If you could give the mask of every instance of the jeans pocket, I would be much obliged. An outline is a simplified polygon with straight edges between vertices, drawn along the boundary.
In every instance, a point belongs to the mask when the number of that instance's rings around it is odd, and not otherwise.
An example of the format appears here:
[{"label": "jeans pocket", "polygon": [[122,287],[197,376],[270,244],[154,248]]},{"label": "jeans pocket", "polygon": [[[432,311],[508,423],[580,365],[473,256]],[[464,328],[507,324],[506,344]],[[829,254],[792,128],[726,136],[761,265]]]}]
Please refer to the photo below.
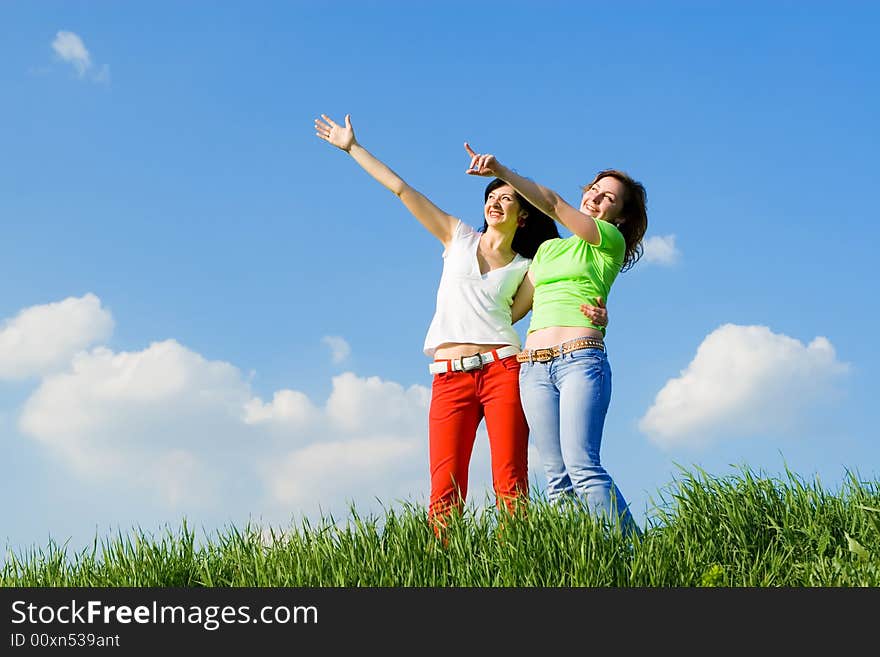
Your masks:
[{"label": "jeans pocket", "polygon": [[568,361],[572,367],[584,371],[591,378],[600,379],[603,375],[605,363],[605,353],[598,349],[588,348],[571,352],[567,355]]},{"label": "jeans pocket", "polygon": [[573,351],[568,354],[569,359],[571,360],[584,362],[592,360],[599,364],[604,360],[605,354],[601,349],[591,348],[586,348],[584,349],[580,349]]}]

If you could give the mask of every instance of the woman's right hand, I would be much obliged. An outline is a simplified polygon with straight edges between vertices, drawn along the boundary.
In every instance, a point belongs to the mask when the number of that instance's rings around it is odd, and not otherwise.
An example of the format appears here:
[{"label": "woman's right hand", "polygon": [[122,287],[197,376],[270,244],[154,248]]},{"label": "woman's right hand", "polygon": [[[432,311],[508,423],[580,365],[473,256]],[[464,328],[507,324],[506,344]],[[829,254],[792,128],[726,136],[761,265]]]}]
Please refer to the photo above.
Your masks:
[{"label": "woman's right hand", "polygon": [[351,123],[349,114],[345,114],[345,125],[341,126],[326,115],[322,114],[320,119],[315,119],[316,136],[321,138],[344,151],[349,152],[355,142],[354,132]]},{"label": "woman's right hand", "polygon": [[493,177],[497,177],[502,167],[493,154],[479,154],[474,151],[466,141],[464,145],[466,151],[471,157],[470,167],[466,171],[467,174],[480,176]]}]

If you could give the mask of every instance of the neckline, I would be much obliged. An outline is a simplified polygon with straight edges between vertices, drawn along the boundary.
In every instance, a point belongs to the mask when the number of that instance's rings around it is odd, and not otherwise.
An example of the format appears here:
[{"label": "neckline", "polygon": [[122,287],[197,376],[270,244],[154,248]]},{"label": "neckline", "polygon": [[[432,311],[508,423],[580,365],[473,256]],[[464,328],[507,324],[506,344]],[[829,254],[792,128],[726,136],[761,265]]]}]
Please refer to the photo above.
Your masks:
[{"label": "neckline", "polygon": [[490,269],[484,273],[481,271],[479,257],[479,247],[481,238],[484,233],[478,233],[479,237],[475,242],[472,258],[477,272],[481,277],[485,277],[494,272],[503,270],[509,267],[516,262],[518,258],[524,258],[518,253],[513,250],[514,256],[507,264],[500,267]]}]

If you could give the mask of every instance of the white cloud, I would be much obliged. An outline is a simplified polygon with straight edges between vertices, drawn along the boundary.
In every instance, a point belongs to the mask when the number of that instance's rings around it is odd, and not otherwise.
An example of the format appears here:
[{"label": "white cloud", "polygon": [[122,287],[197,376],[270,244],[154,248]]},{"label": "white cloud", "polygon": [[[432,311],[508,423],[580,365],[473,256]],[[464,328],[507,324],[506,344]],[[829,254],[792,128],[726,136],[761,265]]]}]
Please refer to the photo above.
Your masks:
[{"label": "white cloud", "polygon": [[[329,442],[316,442],[268,464],[264,471],[269,479],[272,496],[281,504],[315,513],[323,509],[330,511],[347,509],[345,500],[357,501],[371,498],[377,494],[389,505],[421,490],[428,480],[426,472],[422,477],[421,469],[426,465],[419,440],[411,436],[387,435],[368,438]],[[401,471],[401,463],[419,464],[416,473],[411,466]]]},{"label": "white cloud", "polygon": [[95,481],[116,480],[149,489],[170,502],[184,498],[194,503],[215,493],[217,463],[232,445],[241,444],[247,436],[239,417],[251,395],[238,370],[227,363],[209,361],[170,340],[153,344],[143,351],[115,353],[103,346],[75,355],[68,370],[48,376],[25,403],[19,422],[21,431],[43,445],[82,478]]},{"label": "white cloud", "polygon": [[59,302],[29,307],[19,312],[14,318],[6,320],[0,326],[0,379],[22,379],[47,373],[66,366],[75,353],[110,336],[113,330],[114,322],[111,314],[101,306],[100,300],[92,293],[81,297],[70,297]]},{"label": "white cloud", "polygon": [[849,366],[837,360],[833,346],[826,337],[817,337],[807,345],[788,336],[774,333],[766,326],[742,326],[726,324],[709,334],[700,345],[694,358],[679,377],[669,380],[656,396],[653,404],[639,422],[639,428],[657,444],[664,447],[704,445],[714,440],[772,432],[789,432],[800,427],[812,409],[827,399],[839,377],[849,371]]},{"label": "white cloud", "polygon": [[[168,509],[260,510],[286,514],[329,512],[347,514],[349,501],[358,501],[358,510],[426,493],[427,484],[427,411],[430,392],[422,386],[405,387],[376,377],[362,378],[348,372],[334,378],[331,393],[324,406],[316,405],[302,392],[288,389],[276,391],[268,402],[254,395],[241,371],[227,362],[210,361],[173,340],[154,343],[141,351],[115,352],[102,346],[70,355],[66,369],[49,373],[25,402],[18,421],[19,431],[36,442],[80,479],[98,485],[110,484],[139,498],[145,493]],[[87,300],[99,307],[97,297]]]},{"label": "white cloud", "polygon": [[347,359],[350,354],[351,350],[350,346],[344,338],[337,336],[324,336],[321,341],[330,348],[332,360],[333,363],[340,363]]},{"label": "white cloud", "polygon": [[254,398],[247,402],[244,409],[244,421],[248,424],[256,425],[263,424],[272,424],[293,429],[299,429],[306,428],[318,419],[320,411],[315,407],[306,395],[298,391],[286,389],[274,393],[273,402],[266,403],[258,398]]},{"label": "white cloud", "polygon": [[52,43],[52,48],[61,59],[71,64],[77,72],[79,77],[83,77],[92,66],[91,57],[82,40],[78,35],[72,32],[64,31],[58,31],[56,37]]},{"label": "white cloud", "polygon": [[110,78],[109,67],[105,64],[98,70],[94,72],[92,58],[81,37],[75,33],[61,30],[57,32],[55,38],[52,42],[51,47],[60,59],[72,65],[79,78],[85,78],[87,74],[91,72],[91,80],[100,83],[108,83]]},{"label": "white cloud", "polygon": [[646,239],[643,243],[643,250],[642,262],[649,264],[672,265],[676,264],[681,259],[681,253],[675,245],[676,235],[669,235],[667,236],[653,236]]},{"label": "white cloud", "polygon": [[337,510],[347,510],[347,500],[360,500],[358,507],[377,498],[389,504],[427,491],[427,416],[430,394],[426,387],[415,385],[406,389],[399,384],[374,377],[362,378],[347,372],[333,378],[333,389],[321,416],[321,431],[312,441],[299,441],[303,447],[288,452],[281,458],[266,463],[262,471],[268,479],[273,498],[279,503],[315,512],[335,506]]},{"label": "white cloud", "polygon": [[378,377],[361,378],[348,372],[333,378],[333,390],[326,406],[327,419],[334,428],[348,433],[363,432],[365,428],[378,432],[403,431],[423,433],[427,424],[426,416],[431,393],[424,386],[411,386],[408,390],[396,382],[384,381]]}]

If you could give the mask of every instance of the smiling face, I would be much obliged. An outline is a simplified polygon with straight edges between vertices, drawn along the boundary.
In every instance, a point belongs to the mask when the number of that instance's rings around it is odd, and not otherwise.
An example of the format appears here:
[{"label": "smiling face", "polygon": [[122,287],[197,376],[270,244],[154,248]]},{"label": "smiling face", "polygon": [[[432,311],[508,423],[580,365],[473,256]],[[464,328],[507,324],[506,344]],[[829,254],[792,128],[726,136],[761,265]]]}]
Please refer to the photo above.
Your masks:
[{"label": "smiling face", "polygon": [[504,184],[489,191],[484,208],[484,216],[489,226],[498,227],[505,225],[517,226],[520,218],[524,219],[527,213],[521,206],[514,190],[510,185]]},{"label": "smiling face", "polygon": [[612,223],[620,216],[624,206],[626,188],[623,182],[611,176],[605,176],[596,181],[584,191],[581,202],[580,210],[591,217]]}]

